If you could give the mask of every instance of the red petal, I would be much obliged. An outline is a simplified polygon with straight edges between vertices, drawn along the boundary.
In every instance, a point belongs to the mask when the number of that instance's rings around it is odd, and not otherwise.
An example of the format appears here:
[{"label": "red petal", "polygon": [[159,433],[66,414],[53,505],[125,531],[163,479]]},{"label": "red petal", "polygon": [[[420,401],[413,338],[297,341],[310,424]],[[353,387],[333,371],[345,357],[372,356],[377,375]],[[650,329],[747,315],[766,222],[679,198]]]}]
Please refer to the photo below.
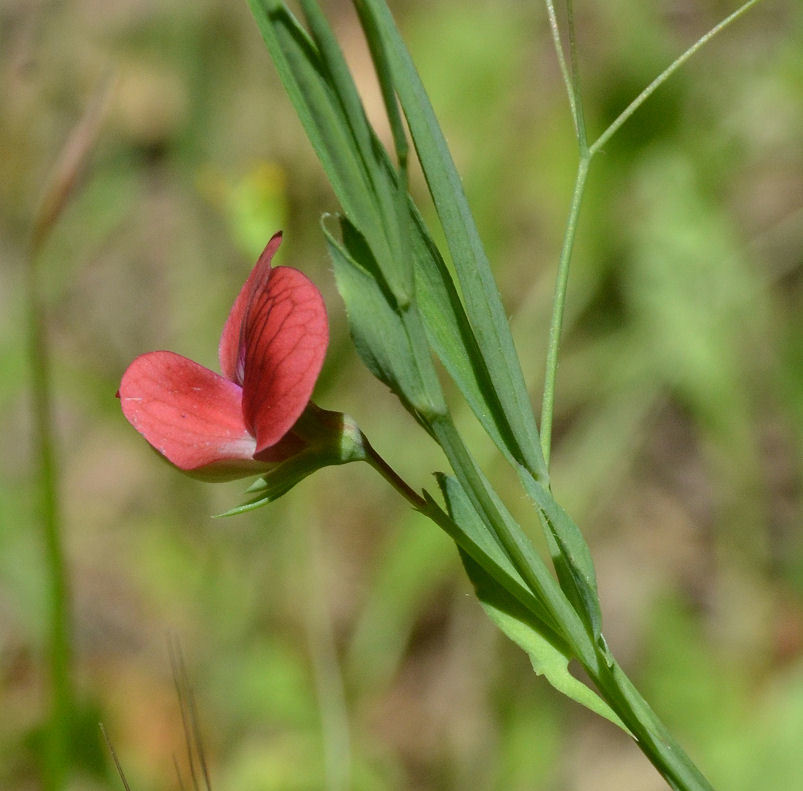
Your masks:
[{"label": "red petal", "polygon": [[154,448],[180,469],[222,478],[252,474],[266,466],[254,460],[255,441],[244,424],[242,414],[242,390],[238,385],[186,358],[171,352],[157,351],[137,357],[125,372],[118,392],[124,415]]},{"label": "red petal", "polygon": [[282,240],[281,230],[271,238],[259,258],[246,282],[243,286],[234,303],[224,326],[219,345],[219,361],[222,374],[229,380],[242,385],[243,379],[244,352],[242,327],[245,316],[254,293],[264,288],[271,271],[271,260]]},{"label": "red petal", "polygon": [[245,321],[245,359],[243,389],[243,413],[246,425],[256,438],[258,453],[278,442],[294,424],[308,403],[323,362],[328,342],[328,327],[325,306],[320,292],[306,276],[293,268],[279,267],[272,270],[266,289],[254,293]]}]

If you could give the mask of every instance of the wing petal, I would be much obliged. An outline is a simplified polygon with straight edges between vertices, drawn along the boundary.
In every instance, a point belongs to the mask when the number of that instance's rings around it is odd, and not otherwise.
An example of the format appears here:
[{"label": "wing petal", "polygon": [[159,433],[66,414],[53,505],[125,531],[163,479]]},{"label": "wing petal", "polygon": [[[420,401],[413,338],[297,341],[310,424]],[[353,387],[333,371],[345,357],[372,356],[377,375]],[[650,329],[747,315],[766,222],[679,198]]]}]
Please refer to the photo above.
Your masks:
[{"label": "wing petal", "polygon": [[118,393],[124,415],[155,449],[180,469],[213,478],[237,477],[257,472],[266,466],[253,459],[256,443],[243,421],[242,404],[242,390],[238,385],[185,357],[166,351],[157,351],[137,357],[125,372]]}]

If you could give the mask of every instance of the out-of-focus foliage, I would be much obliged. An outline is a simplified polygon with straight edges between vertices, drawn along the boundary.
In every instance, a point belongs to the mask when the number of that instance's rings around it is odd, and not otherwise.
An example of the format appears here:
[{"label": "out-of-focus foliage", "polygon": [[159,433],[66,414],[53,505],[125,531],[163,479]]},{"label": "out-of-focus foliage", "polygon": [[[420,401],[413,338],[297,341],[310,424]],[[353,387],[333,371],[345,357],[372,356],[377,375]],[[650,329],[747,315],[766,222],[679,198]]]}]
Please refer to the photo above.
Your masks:
[{"label": "out-of-focus foliage", "polygon": [[[533,676],[525,656],[497,633],[473,599],[451,542],[406,507],[367,467],[325,469],[269,509],[221,522],[208,518],[240,501],[242,483],[209,486],[183,478],[155,458],[121,417],[114,393],[125,366],[137,353],[167,347],[214,367],[218,335],[232,299],[267,237],[280,226],[286,231],[280,262],[300,267],[321,286],[329,306],[333,341],[315,401],[353,415],[379,450],[419,489],[444,462],[389,395],[362,369],[350,343],[317,219],[335,204],[273,71],[245,2],[6,3],[0,10],[0,169],[0,413],[4,450],[0,462],[0,788],[37,788],[37,731],[44,718],[44,569],[35,513],[21,291],[31,221],[47,172],[98,81],[110,68],[116,75],[113,102],[87,177],[44,252],[76,654],[76,679],[86,710],[103,719],[134,789],[176,789],[172,755],[182,755],[182,735],[164,634],[179,635],[193,679],[214,787],[256,789],[658,789],[661,783],[619,730],[560,699]],[[794,736],[803,728],[803,543],[800,504],[803,345],[800,332],[803,197],[801,8],[794,2],[762,3],[698,55],[634,116],[594,162],[575,255],[557,397],[554,489],[587,534],[596,558],[607,638],[647,695],[719,788],[790,788],[802,769]],[[537,2],[392,2],[446,131],[498,277],[534,399],[538,400],[552,282],[574,170],[575,143],[542,8]],[[577,7],[581,66],[589,127],[596,134],[680,51],[731,9],[731,3],[648,4],[620,0]],[[373,119],[381,119],[381,104],[348,3],[330,5]],[[99,768],[100,736],[82,725],[75,751],[75,788],[115,787]],[[504,490],[508,483],[489,446],[487,468]]]}]

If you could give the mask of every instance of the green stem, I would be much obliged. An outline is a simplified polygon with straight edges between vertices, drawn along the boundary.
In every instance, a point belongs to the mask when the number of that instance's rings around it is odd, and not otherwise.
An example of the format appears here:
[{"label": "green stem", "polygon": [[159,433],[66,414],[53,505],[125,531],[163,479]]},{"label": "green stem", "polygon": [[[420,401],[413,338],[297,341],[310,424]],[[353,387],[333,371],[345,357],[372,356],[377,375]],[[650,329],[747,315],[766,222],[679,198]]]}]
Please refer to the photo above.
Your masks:
[{"label": "green stem", "polygon": [[584,117],[577,53],[577,49],[572,0],[566,0],[571,74],[570,86],[573,97],[573,105],[576,118],[578,144],[581,157],[585,157],[587,150],[587,135]]},{"label": "green stem", "polygon": [[548,467],[550,458],[555,392],[561,331],[563,320],[571,259],[578,221],[580,208],[584,191],[591,157],[586,154],[579,161],[573,194],[557,273],[549,335],[542,402],[540,431],[542,450],[545,461]]},{"label": "green stem", "polygon": [[561,40],[559,27],[555,10],[553,0],[545,0],[552,39],[565,87],[567,92],[571,113],[580,150],[585,153],[587,146],[587,138],[580,87],[572,0],[567,0],[567,13],[569,40],[570,65],[567,64]]},{"label": "green stem", "polygon": [[609,126],[592,145],[588,147],[579,84],[575,35],[571,0],[567,3],[571,72],[567,67],[562,47],[552,0],[546,0],[546,4],[554,43],[567,91],[577,135],[580,160],[559,263],[554,296],[546,363],[540,427],[542,450],[547,467],[550,459],[555,392],[559,349],[569,271],[580,207],[591,160],[643,103],[681,66],[705,44],[760,0],[749,0],[701,37],[646,87]]},{"label": "green stem", "polygon": [[39,506],[43,534],[48,587],[49,679],[51,694],[51,710],[48,736],[45,787],[53,791],[64,788],[68,760],[73,701],[70,667],[71,661],[67,577],[60,528],[61,523],[53,432],[50,364],[43,309],[40,299],[39,278],[36,251],[32,251],[27,269],[28,352],[31,377],[33,422],[35,451],[38,460]]},{"label": "green stem", "polygon": [[[548,466],[550,457],[555,391],[560,341],[569,271],[580,207],[591,160],[650,95],[698,50],[759,0],[748,0],[691,46],[639,94],[589,148],[587,142],[579,86],[573,18],[571,0],[567,0],[571,73],[567,69],[552,1],[546,0],[552,34],[568,95],[577,136],[580,159],[558,268],[550,329],[540,427],[543,455]],[[711,785],[683,751],[605,648],[601,648],[596,664],[585,667],[603,696],[622,719],[636,738],[641,750],[673,788],[683,791],[712,791]]]},{"label": "green stem", "polygon": [[610,654],[606,650],[598,665],[600,672],[588,671],[602,695],[621,718],[636,739],[638,747],[675,791],[713,791],[713,787],[687,755]]},{"label": "green stem", "polygon": [[566,61],[560,36],[560,32],[554,7],[552,0],[546,0],[546,6],[553,43],[564,83],[566,88],[572,116],[576,133],[579,140],[581,120],[576,101],[576,93]]},{"label": "green stem", "polygon": [[41,299],[39,260],[47,239],[66,206],[87,161],[99,132],[113,84],[113,76],[107,75],[101,82],[77,125],[72,130],[51,170],[46,190],[33,220],[26,278],[26,291],[28,330],[28,350],[31,380],[34,442],[38,462],[39,506],[43,533],[48,587],[49,623],[49,662],[52,712],[50,716],[45,777],[45,789],[59,791],[65,787],[70,752],[71,730],[75,707],[71,673],[72,657],[69,620],[68,585],[62,541],[51,390],[51,369],[44,308]]}]

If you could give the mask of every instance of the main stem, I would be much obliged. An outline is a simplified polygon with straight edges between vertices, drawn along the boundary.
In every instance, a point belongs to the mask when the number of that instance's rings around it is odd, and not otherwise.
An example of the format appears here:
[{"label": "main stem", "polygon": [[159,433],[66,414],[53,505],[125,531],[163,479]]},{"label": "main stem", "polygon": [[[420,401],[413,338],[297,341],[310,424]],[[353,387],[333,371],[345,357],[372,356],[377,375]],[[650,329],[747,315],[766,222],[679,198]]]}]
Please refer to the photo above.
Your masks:
[{"label": "main stem", "polygon": [[675,791],[714,791],[713,787],[687,755],[612,656],[608,655],[607,661],[600,663],[601,672],[592,676],[595,684],[605,699],[614,709],[635,737],[640,749]]}]

